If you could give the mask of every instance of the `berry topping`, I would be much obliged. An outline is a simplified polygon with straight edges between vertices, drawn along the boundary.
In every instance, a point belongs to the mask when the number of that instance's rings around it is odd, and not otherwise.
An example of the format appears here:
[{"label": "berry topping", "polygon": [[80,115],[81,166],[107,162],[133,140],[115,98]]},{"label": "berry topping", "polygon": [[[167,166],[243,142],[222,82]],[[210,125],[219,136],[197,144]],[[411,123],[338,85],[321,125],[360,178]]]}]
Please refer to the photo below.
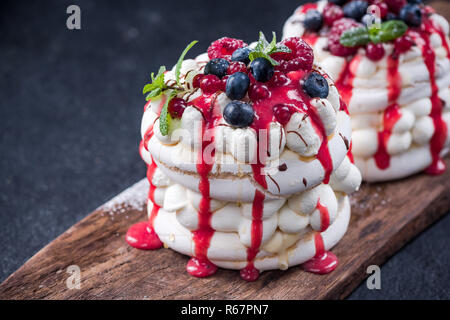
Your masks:
[{"label": "berry topping", "polygon": [[232,38],[223,37],[213,42],[209,47],[207,51],[209,59],[213,59],[218,58],[230,59],[233,52],[239,48],[246,46],[246,44],[241,40],[236,39]]},{"label": "berry topping", "polygon": [[306,80],[303,85],[304,90],[308,93],[309,96],[315,98],[313,97],[326,98],[328,95],[329,91],[329,87],[327,81],[323,76],[316,72],[311,72],[308,76]]},{"label": "berry topping", "polygon": [[216,76],[211,74],[212,75],[206,75],[201,79],[200,83],[200,87],[203,92],[207,94],[216,93],[214,92],[218,91],[222,89],[222,83],[220,79]]},{"label": "berry topping", "polygon": [[420,8],[418,5],[410,4],[406,4],[401,10],[399,14],[400,19],[404,21],[407,25],[414,27],[418,27],[421,25],[422,21],[422,13]]},{"label": "berry topping", "polygon": [[289,83],[289,79],[283,72],[277,71],[275,71],[273,76],[268,83],[269,86],[274,87],[279,87],[285,85],[288,81]]},{"label": "berry topping", "polygon": [[323,24],[323,20],[322,16],[320,12],[316,10],[311,9],[306,12],[306,14],[303,23],[306,30],[315,32],[320,30]]},{"label": "berry topping", "polygon": [[192,84],[194,88],[200,88],[200,82],[203,76],[203,74],[197,74],[193,79]]},{"label": "berry topping", "polygon": [[282,44],[286,46],[292,51],[289,53],[276,53],[272,54],[272,58],[279,62],[277,69],[278,70],[286,73],[292,71],[296,71],[300,69],[310,71],[313,65],[314,57],[312,48],[308,45],[305,41],[298,37],[291,37],[281,41],[281,45]]},{"label": "berry topping", "polygon": [[252,74],[256,81],[262,82],[266,82],[270,80],[273,75],[274,71],[274,69],[271,62],[270,61],[266,59],[261,57],[262,58],[257,58],[252,61],[250,65],[250,70]]},{"label": "berry topping", "polygon": [[250,84],[250,81],[248,76],[246,73],[238,72],[233,74],[227,79],[226,86],[226,94],[230,99],[235,100],[242,99],[246,94]]},{"label": "berry topping", "polygon": [[187,106],[187,104],[185,100],[181,98],[174,98],[169,102],[168,111],[172,118],[181,118],[184,111]]},{"label": "berry topping", "polygon": [[246,66],[247,65],[242,62],[231,62],[227,70],[227,74],[231,75],[237,72],[240,72],[247,73],[248,71]]},{"label": "berry topping", "polygon": [[269,97],[270,93],[266,85],[259,83],[255,83],[251,85],[248,91],[248,95],[251,100],[254,101],[265,99]]},{"label": "berry topping", "polygon": [[232,61],[241,62],[245,64],[246,66],[250,62],[249,55],[249,54],[251,50],[249,47],[241,47],[243,48],[239,48],[235,51],[233,53],[231,57],[231,59]]},{"label": "berry topping", "polygon": [[406,0],[385,0],[384,2],[386,3],[389,8],[389,10],[396,14],[398,14],[402,8],[406,5]]},{"label": "berry topping", "polygon": [[333,55],[345,57],[350,55],[355,54],[358,48],[356,47],[344,47],[340,42],[340,38],[342,33],[353,28],[361,27],[361,25],[351,19],[347,18],[342,18],[334,23],[332,27],[328,36],[329,46],[330,51]]},{"label": "berry topping", "polygon": [[285,125],[288,123],[291,117],[292,113],[288,105],[284,104],[278,104],[273,107],[273,113],[276,119],[280,124]]},{"label": "berry topping", "polygon": [[362,17],[366,14],[368,6],[368,4],[366,1],[358,0],[357,1],[353,1],[346,4],[343,8],[344,16],[350,18],[354,19],[356,21],[360,21]]},{"label": "berry topping", "polygon": [[223,112],[223,117],[227,123],[232,126],[240,128],[247,127],[253,122],[254,116],[254,112],[252,106],[246,103],[239,101],[232,101],[226,105]]},{"label": "berry topping", "polygon": [[331,27],[334,22],[342,18],[344,15],[342,8],[337,5],[328,2],[324,9],[323,13],[323,17],[325,24]]},{"label": "berry topping", "polygon": [[366,54],[369,59],[373,61],[378,61],[382,59],[385,53],[385,51],[382,44],[381,43],[377,44],[369,43],[366,47]]},{"label": "berry topping", "polygon": [[227,70],[229,66],[230,63],[226,60],[222,58],[217,58],[210,60],[206,65],[204,69],[204,74],[206,75],[211,74],[221,78],[227,74]]}]

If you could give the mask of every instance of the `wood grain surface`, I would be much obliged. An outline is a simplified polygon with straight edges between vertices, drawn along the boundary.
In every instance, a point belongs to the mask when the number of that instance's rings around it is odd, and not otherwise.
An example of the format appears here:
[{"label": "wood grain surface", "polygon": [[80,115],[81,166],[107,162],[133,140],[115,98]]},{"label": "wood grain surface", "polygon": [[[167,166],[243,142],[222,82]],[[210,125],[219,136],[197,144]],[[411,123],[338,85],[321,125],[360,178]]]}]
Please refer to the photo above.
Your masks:
[{"label": "wood grain surface", "polygon": [[[0,285],[0,299],[338,299],[346,297],[366,276],[366,267],[373,264],[380,265],[406,243],[450,209],[450,170],[443,176],[433,177],[422,174],[395,182],[375,184],[363,184],[360,191],[352,196],[352,216],[348,232],[333,250],[340,260],[338,268],[330,274],[321,276],[304,272],[298,266],[285,271],[264,272],[256,282],[248,283],[240,279],[239,272],[220,269],[214,276],[204,279],[190,277],[184,269],[189,257],[165,249],[154,251],[139,251],[128,246],[123,239],[128,227],[146,218],[145,207],[139,208],[118,203],[120,210],[114,209],[114,214],[110,206],[100,208],[72,227],[40,251]],[[80,266],[81,273],[80,289],[68,289],[66,282],[71,275],[65,271],[72,265]],[[434,8],[445,17],[450,18],[450,5],[448,1],[431,1]],[[140,201],[145,202],[144,192]],[[450,168],[450,159],[445,161]]]},{"label": "wood grain surface", "polygon": [[[129,247],[123,239],[129,225],[146,218],[145,208],[138,210],[128,206],[116,208],[112,214],[110,207],[100,208],[60,236],[34,256],[0,286],[0,298],[7,299],[221,299],[333,299],[345,298],[366,276],[366,266],[382,263],[407,242],[450,209],[450,171],[443,175],[435,177],[422,174],[396,182],[365,185],[352,197],[352,216],[348,232],[333,250],[340,259],[339,267],[330,274],[322,276],[304,272],[298,266],[285,271],[271,271],[262,273],[260,279],[253,283],[248,283],[240,279],[239,272],[220,269],[214,276],[204,279],[193,278],[184,271],[188,258],[171,250],[141,251]],[[69,265],[78,265],[81,270],[81,289],[67,289],[66,282],[70,275],[66,272]]]}]

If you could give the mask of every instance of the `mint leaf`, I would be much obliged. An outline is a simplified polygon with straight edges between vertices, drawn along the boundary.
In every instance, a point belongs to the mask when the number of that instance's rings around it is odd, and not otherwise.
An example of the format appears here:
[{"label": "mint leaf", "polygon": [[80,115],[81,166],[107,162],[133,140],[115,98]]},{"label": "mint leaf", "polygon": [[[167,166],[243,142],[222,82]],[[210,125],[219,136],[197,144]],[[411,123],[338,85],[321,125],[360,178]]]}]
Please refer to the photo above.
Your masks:
[{"label": "mint leaf", "polygon": [[157,75],[155,77],[154,73],[151,74],[151,78],[152,82],[148,84],[145,85],[143,89],[143,94],[149,93],[146,98],[147,101],[152,98],[161,95],[162,93],[166,88],[166,86],[164,80],[164,74],[166,70],[165,66],[161,66],[159,70]]},{"label": "mint leaf", "polygon": [[146,97],[146,101],[151,100],[149,99],[154,98],[160,96],[162,93],[162,89],[158,88],[156,89],[155,89],[151,91],[150,92]]},{"label": "mint leaf", "polygon": [[168,107],[171,100],[176,96],[178,92],[176,91],[171,91],[166,100],[161,111],[159,121],[160,131],[163,136],[164,136],[168,135],[171,121],[172,119],[169,112],[168,111]]},{"label": "mint leaf", "polygon": [[176,63],[175,75],[177,84],[180,85],[180,74],[181,66],[185,56],[190,49],[199,41],[196,40],[194,41],[192,41],[184,50],[178,60],[177,65]]},{"label": "mint leaf", "polygon": [[249,57],[250,61],[253,61],[254,59],[262,57],[270,61],[273,66],[279,65],[277,61],[270,57],[271,54],[280,52],[289,53],[292,51],[286,46],[281,44],[277,44],[275,32],[272,32],[273,36],[270,44],[266,39],[263,33],[261,31],[259,34],[259,39],[254,49],[250,52]]},{"label": "mint leaf", "polygon": [[376,43],[384,42],[388,42],[396,39],[402,36],[406,32],[408,27],[403,21],[397,20],[390,20],[382,23],[380,29],[373,28],[369,30],[369,35],[371,42]]},{"label": "mint leaf", "polygon": [[262,52],[260,52],[252,51],[251,53],[250,51],[249,57],[250,61],[252,61],[257,58],[259,58],[261,57],[266,59],[270,61],[273,66],[275,66],[279,64],[279,63],[268,55]]},{"label": "mint leaf", "polygon": [[354,47],[366,45],[367,43],[371,42],[375,44],[392,41],[402,36],[406,32],[408,27],[403,21],[397,20],[389,20],[391,21],[384,22],[380,25],[375,25],[369,28],[364,27],[354,28],[346,31],[342,34],[340,38],[340,42],[343,46],[348,47]]},{"label": "mint leaf", "polygon": [[340,44],[344,46],[345,47],[353,47],[362,46],[370,42],[369,33],[366,27],[360,27],[358,28],[353,28],[343,32],[340,38]]}]

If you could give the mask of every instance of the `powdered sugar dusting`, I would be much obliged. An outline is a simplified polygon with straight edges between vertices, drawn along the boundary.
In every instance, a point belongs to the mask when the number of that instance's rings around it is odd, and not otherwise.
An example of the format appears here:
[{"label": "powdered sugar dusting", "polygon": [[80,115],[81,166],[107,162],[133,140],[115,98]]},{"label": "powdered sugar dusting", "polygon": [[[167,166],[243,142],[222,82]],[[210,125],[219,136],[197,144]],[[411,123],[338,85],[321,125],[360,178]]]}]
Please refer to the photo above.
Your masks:
[{"label": "powdered sugar dusting", "polygon": [[147,194],[149,189],[149,185],[148,180],[144,178],[125,190],[99,208],[107,212],[111,215],[118,213],[123,213],[130,209],[137,210],[142,210],[147,202]]}]

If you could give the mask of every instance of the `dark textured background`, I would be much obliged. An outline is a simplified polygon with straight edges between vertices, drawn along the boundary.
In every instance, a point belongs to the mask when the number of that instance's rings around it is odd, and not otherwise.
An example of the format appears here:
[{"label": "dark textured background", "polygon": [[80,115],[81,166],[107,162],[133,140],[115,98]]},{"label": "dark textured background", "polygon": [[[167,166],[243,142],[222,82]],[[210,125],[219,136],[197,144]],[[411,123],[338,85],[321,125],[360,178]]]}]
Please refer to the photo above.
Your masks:
[{"label": "dark textured background", "polygon": [[[228,35],[250,41],[255,39],[259,29],[268,34],[274,29],[280,36],[283,22],[301,2],[276,0],[202,1],[11,1],[1,0],[0,6],[0,277],[2,281],[42,247],[94,209],[145,175],[145,168],[138,154],[140,119],[144,101],[141,90],[151,71],[156,71],[160,64],[172,66],[187,43],[193,39],[201,41],[189,54],[193,56],[205,50],[210,42],[221,36]],[[370,291],[363,283],[349,298],[403,299],[408,298],[450,298],[450,252],[448,248],[450,225],[450,215],[447,216],[409,244],[382,267],[382,290]],[[82,8],[82,31],[69,31],[66,27],[66,7],[75,3]]]}]

